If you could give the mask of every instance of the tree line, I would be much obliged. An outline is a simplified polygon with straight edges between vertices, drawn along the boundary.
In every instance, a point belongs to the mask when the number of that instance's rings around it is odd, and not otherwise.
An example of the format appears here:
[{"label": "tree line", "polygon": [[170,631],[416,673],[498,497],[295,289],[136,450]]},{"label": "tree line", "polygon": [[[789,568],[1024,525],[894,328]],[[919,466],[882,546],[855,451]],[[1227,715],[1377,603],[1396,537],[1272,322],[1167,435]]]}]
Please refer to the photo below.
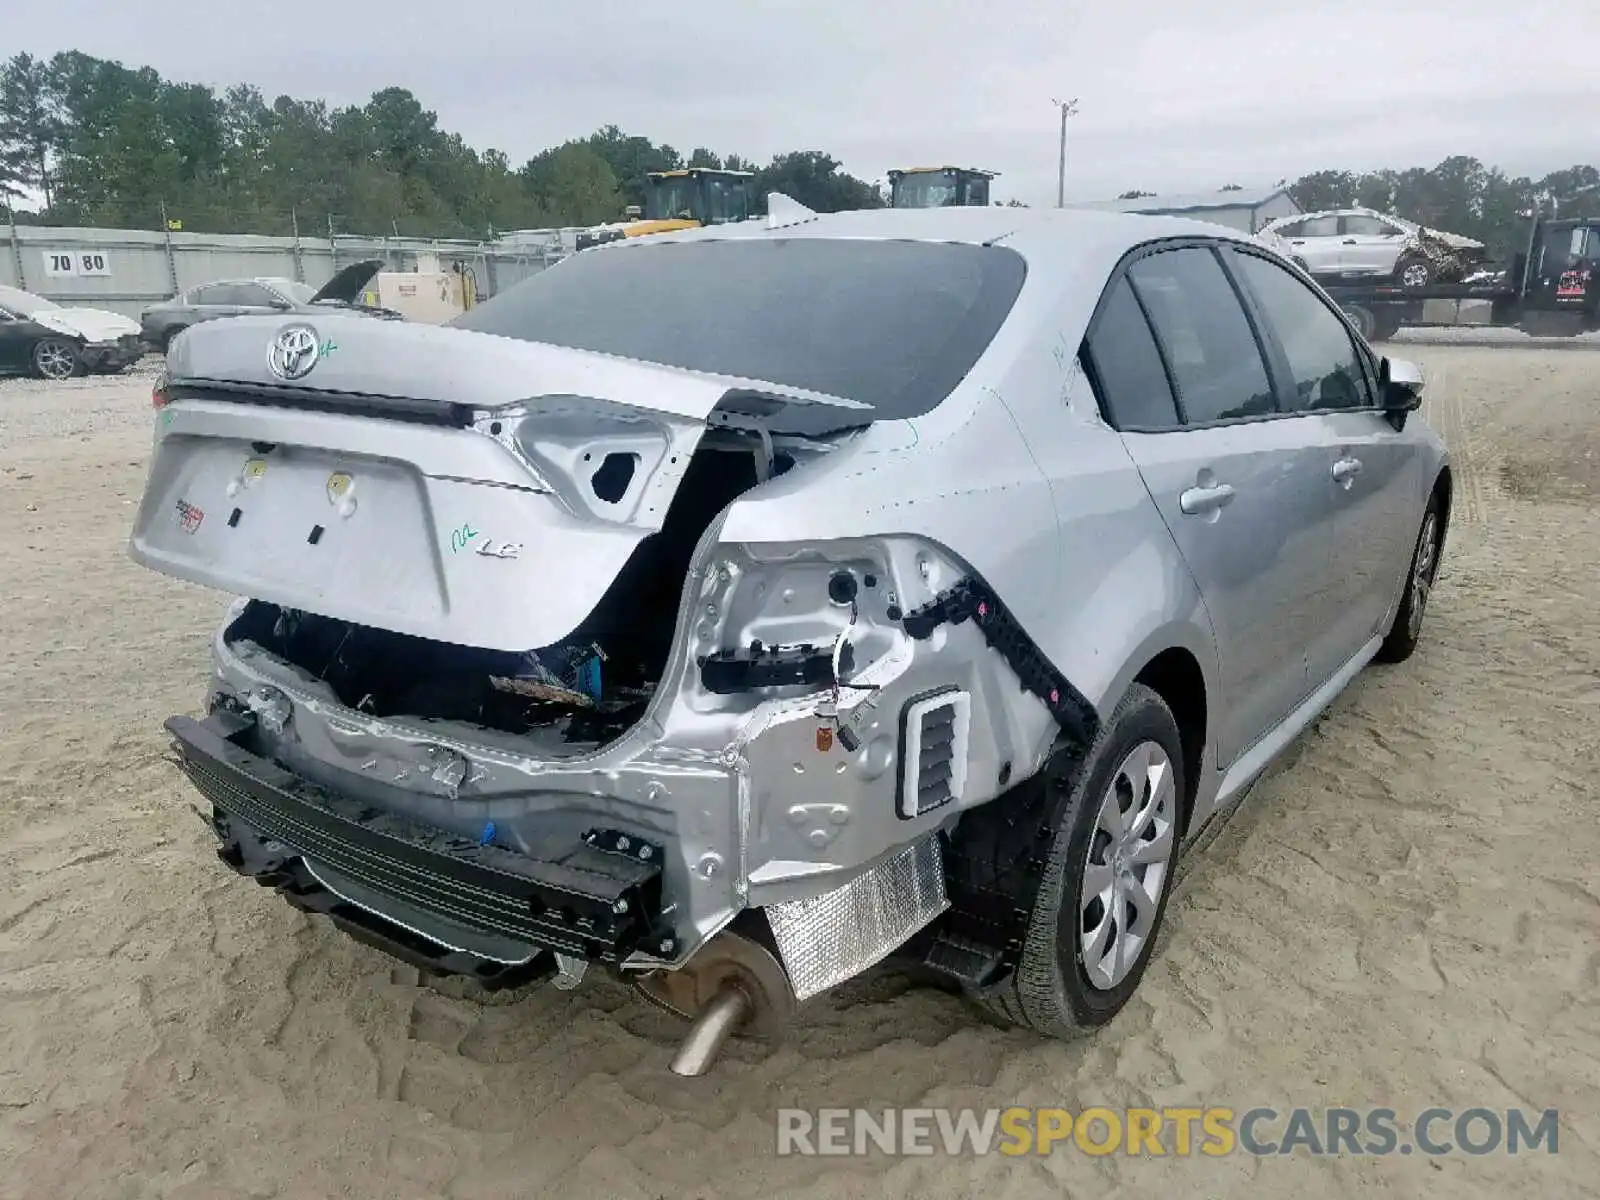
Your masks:
[{"label": "tree line", "polygon": [[611,125],[541,152],[517,167],[498,149],[479,151],[451,132],[407,88],[384,88],[363,104],[335,108],[320,100],[267,96],[248,83],[219,90],[166,80],[158,72],[70,51],[45,60],[18,53],[0,66],[0,197],[14,202],[31,194],[43,202],[37,213],[16,212],[17,219],[54,224],[280,234],[361,233],[480,238],[508,229],[591,224],[618,219],[629,204],[642,204],[646,172],[697,165],[755,171],[758,198],[779,190],[822,212],[883,204],[875,186],[841,171],[839,161],[823,151],[800,150],[778,155],[765,165],[700,146],[687,153]]},{"label": "tree line", "polygon": [[[407,88],[384,88],[363,104],[334,107],[323,101],[267,96],[247,83],[220,90],[166,80],[157,72],[68,50],[46,60],[18,53],[0,66],[0,198],[42,200],[38,212],[16,211],[16,220],[55,224],[278,234],[350,233],[479,238],[515,228],[582,225],[617,219],[629,204],[643,204],[646,172],[693,165],[754,171],[758,206],[769,192],[779,191],[820,212],[880,205],[886,201],[876,186],[842,171],[838,160],[823,150],[799,150],[777,155],[765,165],[700,146],[687,153],[610,125],[537,154],[518,167],[499,149],[478,150],[450,131]],[[1285,183],[1303,210],[1361,205],[1395,213],[1423,224],[1479,238],[1501,253],[1517,244],[1521,213],[1535,207],[1568,215],[1600,214],[1600,170],[1581,164],[1537,178],[1509,175],[1468,156],[1453,156],[1430,168],[1357,172],[1324,169]],[[1150,195],[1134,188],[1124,198]]]}]

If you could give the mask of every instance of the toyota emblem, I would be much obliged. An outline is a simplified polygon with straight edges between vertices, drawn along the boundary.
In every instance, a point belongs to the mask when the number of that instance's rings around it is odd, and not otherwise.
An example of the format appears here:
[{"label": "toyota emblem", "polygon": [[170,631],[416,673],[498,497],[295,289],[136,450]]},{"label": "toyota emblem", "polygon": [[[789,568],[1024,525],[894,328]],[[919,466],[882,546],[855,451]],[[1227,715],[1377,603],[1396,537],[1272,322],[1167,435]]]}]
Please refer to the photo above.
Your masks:
[{"label": "toyota emblem", "polygon": [[308,374],[316,364],[320,351],[320,343],[316,331],[308,325],[295,325],[283,329],[270,345],[266,363],[273,374],[284,380],[297,380]]}]

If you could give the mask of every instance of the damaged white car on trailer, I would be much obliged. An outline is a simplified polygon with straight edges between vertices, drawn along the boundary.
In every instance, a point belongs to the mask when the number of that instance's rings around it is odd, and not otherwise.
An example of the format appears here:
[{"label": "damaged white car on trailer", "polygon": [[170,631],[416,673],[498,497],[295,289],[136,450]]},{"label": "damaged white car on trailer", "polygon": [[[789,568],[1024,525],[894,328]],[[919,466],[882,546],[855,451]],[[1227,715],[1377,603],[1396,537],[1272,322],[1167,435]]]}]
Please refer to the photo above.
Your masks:
[{"label": "damaged white car on trailer", "polygon": [[[198,325],[174,345],[160,392],[153,464],[129,549],[144,566],[240,596],[217,634],[206,713],[167,721],[186,774],[209,801],[226,863],[395,957],[491,991],[546,980],[572,987],[592,962],[622,970],[651,998],[696,1021],[673,1069],[699,1074],[731,1031],[779,1032],[795,1005],[898,951],[915,955],[1013,1019],[1057,1036],[1104,1023],[1128,1000],[1149,958],[1179,852],[1375,653],[1408,654],[1442,542],[1450,489],[1441,446],[1410,413],[1421,387],[1412,367],[1376,359],[1305,276],[1239,234],[1184,220],[994,208],[813,214],[776,198],[773,218],[588,249],[474,308],[448,326],[258,317]],[[1348,353],[1308,399],[1249,272],[1320,307]],[[1192,361],[1228,318],[1203,291],[1214,270],[1258,359],[1200,386]],[[1365,567],[1334,579],[1331,548],[1361,522]],[[1124,289],[1137,288],[1148,351],[1129,340]],[[1331,465],[1354,444],[1372,463],[1354,484]],[[1158,311],[1202,316],[1183,338],[1162,330]]]}]

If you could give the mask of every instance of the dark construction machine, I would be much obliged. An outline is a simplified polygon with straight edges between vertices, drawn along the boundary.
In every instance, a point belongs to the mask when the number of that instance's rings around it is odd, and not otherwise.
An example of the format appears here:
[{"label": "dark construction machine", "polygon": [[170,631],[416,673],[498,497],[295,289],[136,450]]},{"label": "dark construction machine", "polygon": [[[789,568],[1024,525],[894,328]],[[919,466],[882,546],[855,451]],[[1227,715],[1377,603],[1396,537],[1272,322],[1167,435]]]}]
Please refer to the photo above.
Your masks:
[{"label": "dark construction machine", "polygon": [[892,208],[917,208],[959,206],[988,206],[990,202],[990,182],[999,173],[975,169],[941,166],[889,170]]},{"label": "dark construction machine", "polygon": [[629,219],[584,230],[577,235],[576,248],[580,250],[620,239],[749,219],[752,211],[754,176],[752,172],[693,167],[646,174],[644,208],[630,210]]},{"label": "dark construction machine", "polygon": [[1323,283],[1324,290],[1350,314],[1369,341],[1386,340],[1403,327],[1514,327],[1531,336],[1548,337],[1574,336],[1600,329],[1600,217],[1554,219],[1530,214],[1525,244],[1503,268],[1476,272],[1459,282],[1409,289],[1398,284]]}]

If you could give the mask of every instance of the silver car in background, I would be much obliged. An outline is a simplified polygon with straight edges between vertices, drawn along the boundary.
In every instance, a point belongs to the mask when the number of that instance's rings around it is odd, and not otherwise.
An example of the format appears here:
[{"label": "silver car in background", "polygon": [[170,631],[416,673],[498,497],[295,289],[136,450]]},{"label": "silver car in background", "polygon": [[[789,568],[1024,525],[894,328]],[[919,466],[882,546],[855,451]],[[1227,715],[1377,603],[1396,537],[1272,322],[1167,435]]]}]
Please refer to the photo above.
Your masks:
[{"label": "silver car in background", "polygon": [[778,1032],[793,1006],[896,952],[922,961],[1010,1020],[1057,1037],[1104,1024],[1128,1001],[1149,961],[1178,860],[1371,659],[1404,660],[1415,649],[1450,517],[1451,475],[1442,443],[1416,415],[1423,380],[1412,364],[1377,357],[1315,283],[1247,235],[1177,218],[992,208],[810,213],[789,202],[769,220],[659,236],[581,252],[438,328],[405,323],[244,317],[197,327],[175,344],[131,555],[150,568],[239,595],[217,635],[206,714],[167,721],[185,772],[208,800],[225,862],[387,953],[482,992],[550,980],[571,987],[594,962],[622,971],[652,999],[695,1021],[673,1069],[698,1074],[730,1031]]},{"label": "silver car in background", "polygon": [[1460,235],[1425,228],[1403,218],[1363,207],[1313,212],[1280,219],[1265,226],[1262,233],[1286,244],[1288,254],[1318,279],[1391,280],[1409,291],[1423,290],[1437,283],[1461,282],[1474,266],[1482,262],[1487,248],[1482,242]]},{"label": "silver car in background", "polygon": [[201,322],[244,316],[283,316],[295,313],[326,316],[343,313],[398,318],[400,314],[360,303],[362,291],[383,266],[382,260],[366,260],[343,267],[322,287],[276,276],[211,281],[187,289],[166,300],[144,308],[140,314],[140,335],[147,344],[166,353],[176,337],[186,329]]}]

